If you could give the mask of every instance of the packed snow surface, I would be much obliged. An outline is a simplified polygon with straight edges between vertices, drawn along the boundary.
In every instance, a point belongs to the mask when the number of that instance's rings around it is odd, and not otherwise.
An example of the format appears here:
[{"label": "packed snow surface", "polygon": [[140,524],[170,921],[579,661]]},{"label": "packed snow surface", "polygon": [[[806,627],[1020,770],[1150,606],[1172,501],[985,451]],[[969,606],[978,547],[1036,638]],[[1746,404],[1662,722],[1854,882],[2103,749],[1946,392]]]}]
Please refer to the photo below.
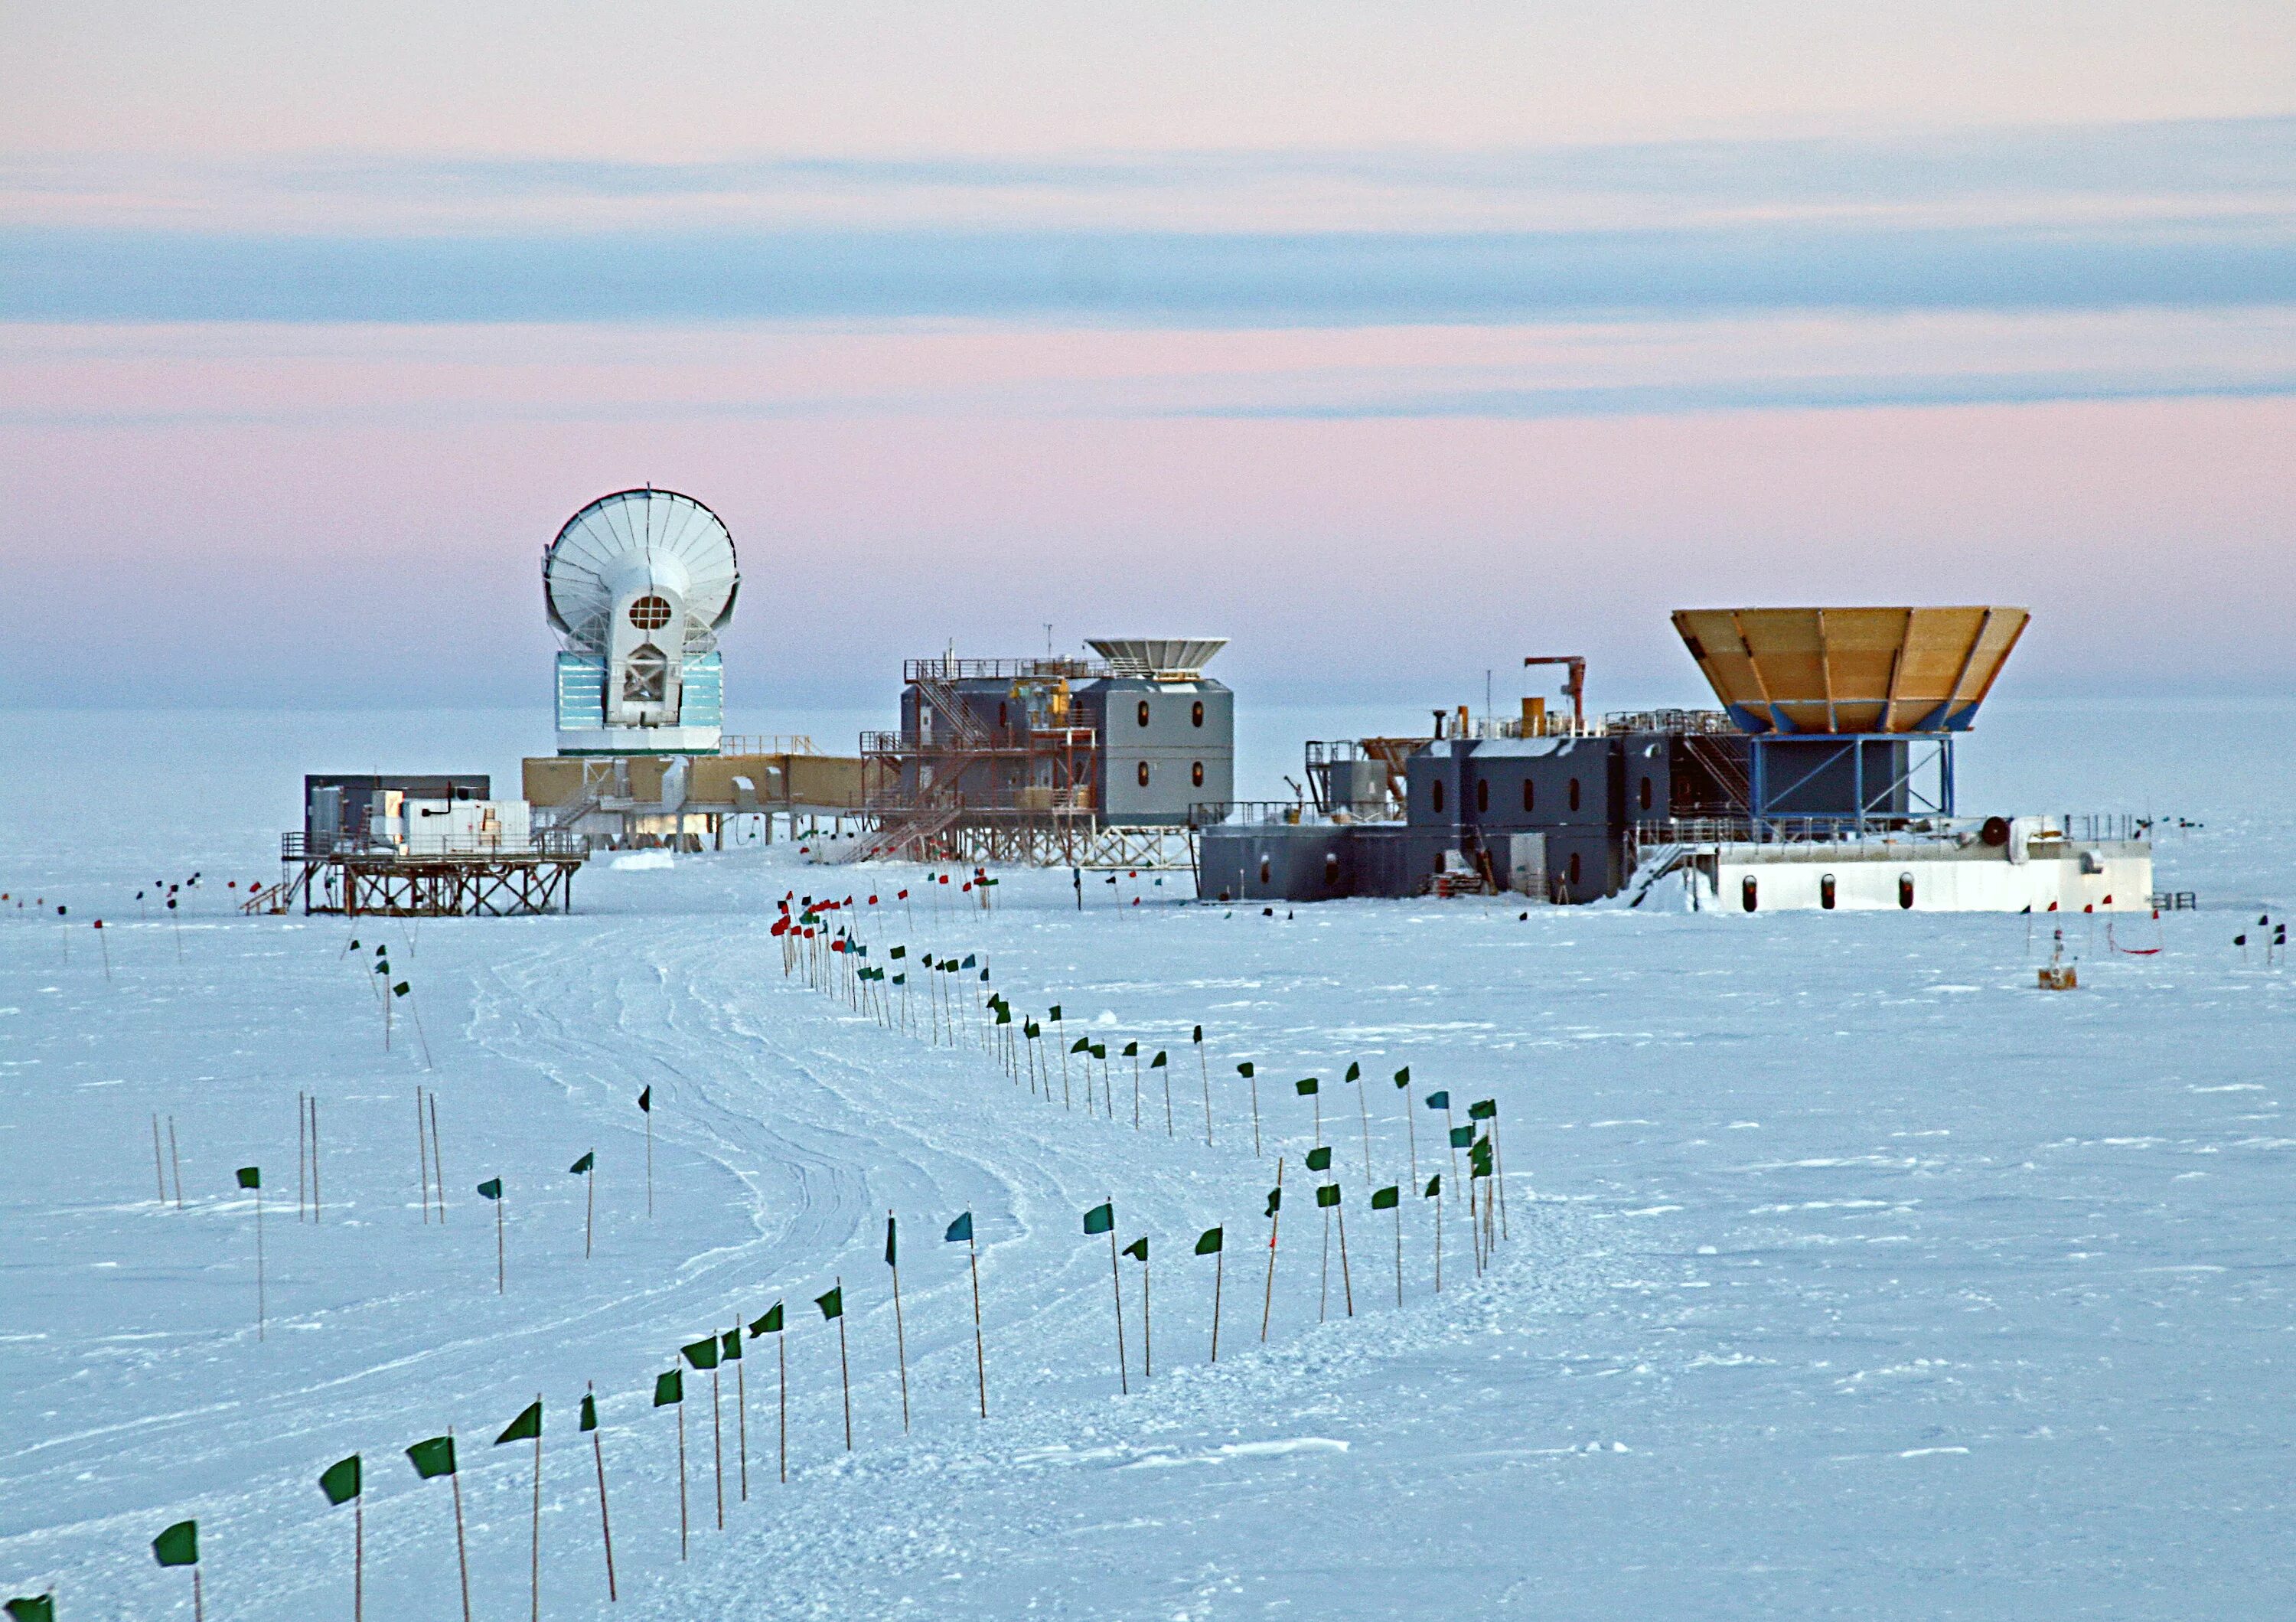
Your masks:
[{"label": "packed snow surface", "polygon": [[[2201,889],[2202,911],[2115,925],[2063,920],[2081,989],[2038,992],[2053,920],[1934,914],[1723,916],[1425,902],[1260,909],[1186,904],[1186,875],[1133,879],[1005,872],[990,913],[908,867],[819,869],[788,845],[582,871],[571,917],[410,922],[239,916],[224,885],[276,876],[247,831],[180,821],[125,840],[103,804],[62,826],[11,804],[0,932],[0,1588],[58,1593],[63,1618],[190,1615],[190,1585],[148,1552],[162,1526],[197,1517],[209,1614],[242,1619],[349,1616],[353,1525],[316,1487],[328,1463],[364,1455],[367,1614],[449,1618],[460,1605],[448,1483],[417,1479],[402,1450],[454,1428],[476,1616],[528,1615],[532,1448],[492,1439],[537,1394],[543,1400],[542,1613],[577,1617],[2264,1616],[2296,1602],[2291,1477],[2289,975],[2230,944],[2283,883],[2291,830],[2230,815],[2162,844],[2161,887]],[[978,1044],[906,1033],[784,971],[774,904],[788,891],[854,900],[875,967],[973,954],[1016,1009],[1107,1045],[1115,1111],[1084,1112],[1080,1059],[1031,1088]],[[1509,1235],[1479,1279],[1462,1206],[1444,1203],[1443,1292],[1432,1292],[1432,1203],[1406,1187],[1399,1228],[1366,1194],[1411,1173],[1401,1066],[1414,1098],[1498,1101]],[[789,1480],[780,1481],[779,1370],[770,1335],[715,1381],[726,1484],[719,1530],[710,1374],[685,1375],[688,1559],[679,1561],[677,1421],[651,1393],[684,1344],[752,1320],[785,1301]],[[1128,1395],[1119,1395],[1109,1247],[1079,1217],[1112,1199],[1118,1242],[1150,1237],[1153,1373],[1144,1374],[1140,1264],[1121,1261]],[[1318,1102],[1346,1215],[1349,1274],[1319,1286],[1322,1226],[1303,1168]],[[414,1141],[416,1087],[436,1089],[447,1212],[425,1221]],[[593,1455],[573,1417],[595,1384],[621,1600],[608,1603]],[[322,1220],[297,1220],[297,1094],[318,1097]],[[964,1210],[977,1225],[989,1418],[980,1418],[967,1250],[940,1234]],[[838,1333],[812,1302],[842,1281],[855,1447],[845,1452]],[[905,1432],[884,1226],[897,1214],[910,1422]],[[1439,1114],[1417,1109],[1417,1175],[1456,1181]],[[232,1174],[261,1165],[266,1323],[257,1337],[254,1198]],[[152,1116],[175,1128],[184,1199],[154,1178]],[[1215,1262],[1193,1244],[1225,1225],[1219,1362],[1209,1363]],[[1281,1153],[1286,1200],[1271,1295],[1264,1211]],[[584,1257],[585,1181],[567,1167],[596,1151],[595,1253]],[[404,982],[386,1051],[373,947]],[[1126,1041],[1171,1057],[1135,1094]],[[496,1211],[472,1190],[499,1176],[506,1291],[497,1294]],[[1242,1060],[1256,1065],[1263,1152],[1255,1158]],[[978,972],[943,975],[968,1028]],[[201,870],[173,918],[148,893]]]}]

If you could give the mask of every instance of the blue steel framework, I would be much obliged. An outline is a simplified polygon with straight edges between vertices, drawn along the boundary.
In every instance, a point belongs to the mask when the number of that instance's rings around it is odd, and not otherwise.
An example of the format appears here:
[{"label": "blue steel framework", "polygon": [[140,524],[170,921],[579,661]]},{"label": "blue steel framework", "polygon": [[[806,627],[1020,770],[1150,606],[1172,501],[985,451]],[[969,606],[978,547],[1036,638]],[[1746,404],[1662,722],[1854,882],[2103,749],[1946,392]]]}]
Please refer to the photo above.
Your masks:
[{"label": "blue steel framework", "polygon": [[[1757,823],[1771,823],[1788,817],[1798,823],[1831,823],[1862,832],[1872,823],[1955,815],[1952,732],[1833,733],[1763,732],[1749,735],[1750,816]],[[1796,792],[1847,758],[1852,783],[1851,810],[1820,813],[1777,810]],[[1876,744],[1903,748],[1905,765],[1902,771],[1868,772],[1869,761],[1876,751],[1890,759],[1890,751],[1872,750]],[[1781,746],[1791,746],[1799,758],[1786,768],[1799,773],[1781,784],[1770,757]],[[1925,791],[1922,781],[1926,775],[1935,786]],[[1902,791],[1906,799],[1902,807],[1892,803]]]}]

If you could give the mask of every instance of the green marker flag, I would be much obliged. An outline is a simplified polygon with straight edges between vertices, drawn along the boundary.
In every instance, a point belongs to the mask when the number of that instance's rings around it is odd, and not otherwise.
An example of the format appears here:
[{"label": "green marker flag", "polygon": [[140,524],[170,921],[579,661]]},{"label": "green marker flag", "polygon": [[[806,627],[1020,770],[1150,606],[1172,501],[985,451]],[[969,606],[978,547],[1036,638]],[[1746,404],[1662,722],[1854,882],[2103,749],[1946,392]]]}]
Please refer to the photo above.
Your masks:
[{"label": "green marker flag", "polygon": [[1264,1216],[1272,1219],[1279,1213],[1281,1202],[1281,1191],[1280,1186],[1269,1192],[1267,1208]]},{"label": "green marker flag", "polygon": [[237,1185],[242,1189],[258,1190],[261,1185],[259,1168],[251,1166],[239,1168],[236,1173]]},{"label": "green marker flag", "polygon": [[761,1335],[783,1332],[783,1305],[778,1302],[760,1317],[751,1322],[748,1331],[754,1338]]},{"label": "green marker flag", "polygon": [[442,1475],[454,1475],[456,1470],[454,1443],[452,1436],[441,1436],[414,1444],[406,1449],[406,1455],[421,1479],[429,1479]]},{"label": "green marker flag", "polygon": [[674,1368],[657,1376],[653,1396],[653,1405],[657,1407],[682,1404],[682,1372]]},{"label": "green marker flag", "polygon": [[982,983],[987,983],[989,979],[989,971],[984,966],[980,971],[980,978]]},{"label": "green marker flag", "polygon": [[1341,1188],[1335,1184],[1318,1185],[1316,1192],[1316,1202],[1319,1208],[1338,1207],[1341,1203]]},{"label": "green marker flag", "polygon": [[1197,1025],[1193,1028],[1193,1044],[1201,1045],[1203,1040],[1202,1028],[1201,1025]]},{"label": "green marker flag", "polygon": [[1090,1050],[1093,1058],[1105,1061],[1107,1055],[1106,1045],[1103,1044],[1093,1044]]},{"label": "green marker flag", "polygon": [[1149,1069],[1168,1068],[1168,1056],[1165,1051],[1160,1049],[1153,1056],[1149,1064]]},{"label": "green marker flag", "polygon": [[569,1167],[570,1175],[582,1175],[591,1172],[594,1166],[594,1152],[586,1152]]},{"label": "green marker flag", "polygon": [[1406,1066],[1395,1072],[1393,1079],[1396,1086],[1399,1089],[1408,1087],[1410,1081],[1409,1067]]},{"label": "green marker flag", "polygon": [[1089,1053],[1091,1049],[1091,1044],[1088,1038],[1079,1037],[1072,1044],[1069,1051],[1072,1053]]},{"label": "green marker flag", "polygon": [[906,956],[906,947],[902,946],[895,946],[890,948],[889,955],[892,959],[898,960],[902,959]]},{"label": "green marker flag", "polygon": [[542,1434],[543,1405],[538,1398],[524,1409],[496,1438],[495,1445],[499,1446],[515,1441],[538,1439]]},{"label": "green marker flag", "polygon": [[36,1596],[13,1598],[5,1602],[4,1613],[12,1622],[54,1622],[55,1614],[53,1593]]},{"label": "green marker flag", "polygon": [[1422,1197],[1431,1199],[1439,1198],[1441,1192],[1441,1184],[1439,1173],[1431,1177]]},{"label": "green marker flag", "polygon": [[594,1396],[586,1393],[581,1400],[578,1429],[585,1433],[596,1430],[598,1427],[597,1413]]},{"label": "green marker flag", "polygon": [[391,987],[394,996],[404,997],[410,994],[411,987],[408,982],[399,981]]},{"label": "green marker flag", "polygon": [[1023,1021],[1023,1033],[1026,1039],[1032,1041],[1041,1038],[1041,1027],[1033,1018]]},{"label": "green marker flag", "polygon": [[1048,1017],[1056,1023],[1061,1023],[1062,1019],[1062,1007],[1058,1004],[1054,1004],[1050,1009]]},{"label": "green marker flag", "polygon": [[1113,1225],[1112,1203],[1104,1203],[1089,1209],[1083,1215],[1083,1233],[1088,1236],[1110,1232]]},{"label": "green marker flag", "polygon": [[1371,1208],[1374,1210],[1394,1208],[1399,1205],[1399,1185],[1391,1185],[1373,1192],[1370,1202]]},{"label": "green marker flag", "polygon": [[996,1008],[996,1024],[1000,1025],[1012,1023],[1012,1014],[1009,1005],[999,1003]]},{"label": "green marker flag", "polygon": [[1484,1139],[1475,1143],[1471,1151],[1471,1176],[1478,1178],[1488,1178],[1493,1176],[1493,1156],[1488,1139]]},{"label": "green marker flag", "polygon": [[355,1454],[329,1467],[318,1479],[318,1486],[332,1507],[360,1497],[362,1492],[361,1457]]},{"label": "green marker flag", "polygon": [[651,1086],[649,1085],[642,1091],[636,1101],[637,1106],[643,1112],[650,1113],[652,1106],[651,1102]]},{"label": "green marker flag", "polygon": [[721,1361],[740,1361],[743,1355],[741,1329],[737,1327],[723,1332],[719,1337]]},{"label": "green marker flag", "polygon": [[967,954],[957,967],[963,969],[969,970],[976,967],[976,960],[974,954]]},{"label": "green marker flag", "polygon": [[1300,1096],[1310,1096],[1318,1094],[1320,1090],[1318,1080],[1313,1077],[1299,1081],[1294,1088]]},{"label": "green marker flag", "polygon": [[1360,1067],[1358,1063],[1351,1061],[1349,1066],[1344,1077],[1345,1081],[1351,1083],[1359,1081],[1361,1077]]},{"label": "green marker flag", "polygon": [[906,986],[906,974],[896,974],[891,977],[891,983],[897,986]]},{"label": "green marker flag", "polygon": [[1241,1077],[1249,1079],[1253,1077],[1255,1074],[1254,1065],[1250,1061],[1238,1062],[1236,1069]]},{"label": "green marker flag", "polygon": [[719,1343],[715,1335],[711,1335],[681,1348],[682,1354],[692,1366],[700,1371],[708,1371],[717,1367],[719,1361]]},{"label": "green marker flag", "polygon": [[1131,1245],[1123,1248],[1122,1255],[1140,1260],[1144,1264],[1148,1259],[1148,1239],[1144,1235]]},{"label": "green marker flag", "polygon": [[888,1266],[898,1266],[897,1228],[895,1217],[889,1212],[886,1229],[885,1258]]},{"label": "green marker flag", "polygon": [[1121,1056],[1131,1057],[1137,1057],[1139,1053],[1139,1046],[1136,1041],[1128,1041],[1121,1051]]},{"label": "green marker flag", "polygon": [[1495,1118],[1496,1112],[1496,1100],[1486,1099],[1472,1104],[1468,1112],[1471,1118],[1479,1120]]},{"label": "green marker flag", "polygon": [[1327,1146],[1319,1146],[1310,1150],[1306,1158],[1308,1169],[1318,1171],[1328,1170],[1332,1161],[1332,1150]]},{"label": "green marker flag", "polygon": [[503,1195],[503,1185],[500,1178],[492,1178],[477,1185],[477,1193],[490,1200],[499,1200]]},{"label": "green marker flag", "polygon": [[842,1316],[841,1290],[840,1286],[816,1298],[824,1321],[835,1320]]},{"label": "green marker flag", "polygon": [[152,1546],[157,1563],[163,1567],[194,1565],[198,1562],[196,1520],[184,1520],[168,1528],[153,1540]]},{"label": "green marker flag", "polygon": [[949,1225],[945,1235],[945,1242],[971,1242],[973,1239],[973,1226],[972,1215],[969,1211],[963,1214]]},{"label": "green marker flag", "polygon": [[1204,1231],[1195,1244],[1193,1253],[1199,1255],[1218,1253],[1224,1249],[1224,1228],[1216,1226]]},{"label": "green marker flag", "polygon": [[1425,1107],[1431,1110],[1447,1111],[1450,1106],[1447,1090],[1440,1090],[1428,1094],[1424,1101]]},{"label": "green marker flag", "polygon": [[1452,1127],[1448,1135],[1450,1146],[1454,1149],[1470,1147],[1474,1140],[1474,1129],[1472,1125]]}]

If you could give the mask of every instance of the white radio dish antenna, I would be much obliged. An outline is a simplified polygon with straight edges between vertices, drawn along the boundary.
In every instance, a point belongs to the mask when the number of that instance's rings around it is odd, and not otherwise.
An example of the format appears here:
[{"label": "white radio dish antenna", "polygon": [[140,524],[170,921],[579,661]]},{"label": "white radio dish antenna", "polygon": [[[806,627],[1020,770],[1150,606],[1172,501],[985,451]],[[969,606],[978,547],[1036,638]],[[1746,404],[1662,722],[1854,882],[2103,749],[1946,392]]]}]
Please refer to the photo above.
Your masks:
[{"label": "white radio dish antenna", "polygon": [[[714,649],[715,633],[731,618],[740,580],[735,548],[727,527],[711,510],[688,496],[652,487],[612,493],[587,504],[567,521],[544,553],[543,569],[548,617],[568,651],[595,657],[610,653],[617,608],[647,597],[678,605],[682,634],[673,636],[688,653]],[[651,607],[642,618],[660,613]]]}]

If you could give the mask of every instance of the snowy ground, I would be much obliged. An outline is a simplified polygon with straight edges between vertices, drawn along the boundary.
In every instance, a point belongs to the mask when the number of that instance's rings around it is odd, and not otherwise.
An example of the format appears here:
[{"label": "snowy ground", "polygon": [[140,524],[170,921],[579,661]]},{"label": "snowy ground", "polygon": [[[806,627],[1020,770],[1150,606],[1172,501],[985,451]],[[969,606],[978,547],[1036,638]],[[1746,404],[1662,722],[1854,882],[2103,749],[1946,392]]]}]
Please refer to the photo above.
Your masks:
[{"label": "snowy ground", "polygon": [[[2161,848],[2161,882],[2223,905],[2165,921],[2158,957],[2123,956],[2076,924],[2083,990],[2043,996],[2021,918],[1672,915],[1375,902],[1260,913],[1072,896],[1064,875],[1011,875],[996,912],[877,916],[873,939],[988,956],[1014,1004],[1174,1053],[1179,1134],[1166,1137],[1160,1085],[1136,1133],[1122,1061],[1115,1123],[1030,1097],[976,1049],[925,1046],[783,977],[768,907],[785,889],[890,897],[914,871],[811,869],[785,847],[580,876],[574,917],[390,929],[435,1069],[381,1020],[340,921],[228,916],[216,884],[269,873],[256,833],[182,803],[134,840],[44,733],[27,780],[84,795],[62,831],[7,805],[4,889],[70,902],[73,922],[0,916],[0,1588],[59,1591],[63,1617],[189,1615],[188,1587],[146,1552],[161,1525],[196,1514],[216,1617],[348,1617],[350,1526],[314,1479],[346,1452],[366,1456],[369,1614],[447,1618],[457,1607],[450,1501],[399,1450],[452,1424],[460,1435],[476,1615],[525,1614],[530,1454],[488,1442],[538,1391],[546,1400],[544,1612],[607,1615],[593,1476],[570,1422],[586,1380],[601,1391],[623,1613],[669,1616],[2263,1616],[2291,1605],[2288,1125],[2283,1106],[2291,980],[2227,945],[2280,892],[2296,831],[2237,802]],[[1445,1293],[1431,1297],[1425,1202],[1406,1202],[1405,1307],[1395,1307],[1393,1225],[1368,1212],[1353,1059],[1366,1070],[1375,1182],[1408,1156],[1392,1071],[1503,1107],[1513,1239],[1477,1282],[1456,1211],[1447,1223]],[[693,1558],[677,1561],[675,1424],[647,1396],[680,1343],[763,1311],[790,1302],[790,1483],[775,1480],[772,1345],[750,1348],[748,1503],[736,1485],[734,1382],[726,1380],[726,1530],[716,1529],[706,1375],[686,1377]],[[1313,1128],[1289,1081],[1318,1072],[1347,1207],[1356,1317],[1317,1325],[1316,1228],[1297,1166]],[[1118,1397],[1106,1246],[1078,1233],[1080,1211],[1112,1194],[1120,1240],[1152,1236],[1156,1375],[1139,1381],[1138,1269],[1124,1265],[1135,1393]],[[977,1417],[964,1256],[939,1233],[967,1208],[980,1231],[991,1419]],[[439,1089],[449,1220],[421,1220],[412,1120],[417,1084]],[[294,1221],[295,1094],[322,1097],[325,1223]],[[903,1436],[882,1224],[898,1212],[914,1426]],[[848,1293],[857,1452],[843,1454],[835,1336],[809,1302],[840,1275]],[[1280,1148],[1289,1198],[1268,1342],[1258,1341],[1266,1190]],[[269,1332],[255,1339],[252,1212],[231,1170],[265,1166]],[[135,920],[134,888],[209,871],[183,928]],[[1220,1364],[1206,1367],[1211,1268],[1188,1244],[1212,1222],[1229,1233]],[[149,1117],[176,1117],[186,1208],[154,1200]],[[505,1180],[509,1293],[496,1295],[494,1233],[474,1184]],[[1212,1062],[1218,1146],[1206,1149],[1188,1027],[1202,1023]],[[600,1160],[598,1254],[584,1260],[577,1155]],[[1269,1161],[1253,1159],[1236,1059],[1258,1063]],[[655,1097],[657,1214],[645,1216],[640,1088]],[[80,919],[106,915],[111,978]],[[1436,1118],[1421,1112],[1421,1172],[1433,1169]]]}]

